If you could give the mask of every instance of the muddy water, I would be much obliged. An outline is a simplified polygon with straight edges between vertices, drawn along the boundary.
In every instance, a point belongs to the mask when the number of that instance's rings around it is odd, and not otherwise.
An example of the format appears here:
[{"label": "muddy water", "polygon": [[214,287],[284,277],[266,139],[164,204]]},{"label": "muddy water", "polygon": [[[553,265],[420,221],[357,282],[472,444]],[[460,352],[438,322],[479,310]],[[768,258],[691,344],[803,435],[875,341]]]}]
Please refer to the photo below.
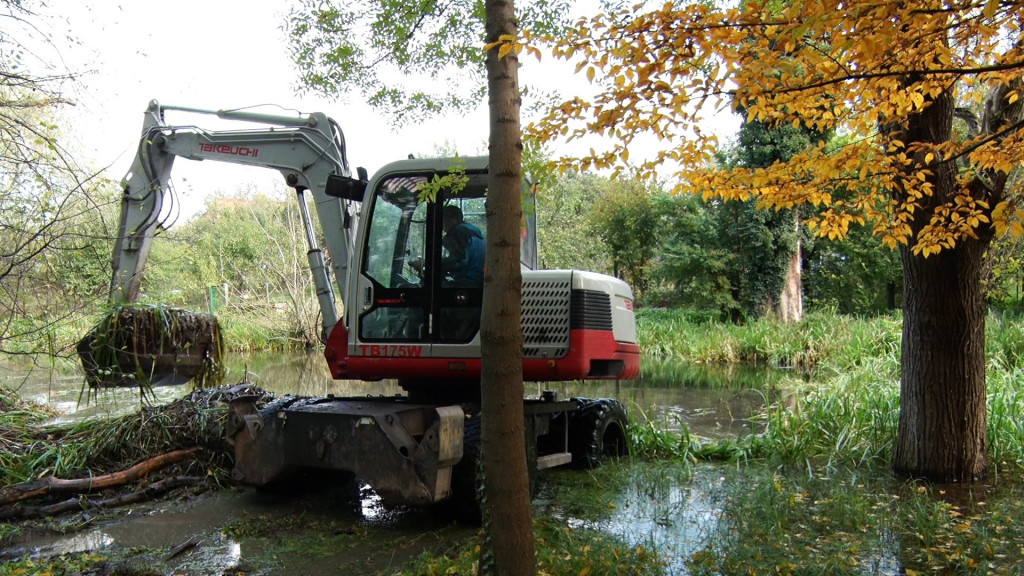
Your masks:
[{"label": "muddy water", "polygon": [[[420,510],[388,508],[365,485],[300,495],[274,496],[247,490],[225,490],[184,501],[141,506],[114,521],[101,521],[84,515],[77,520],[86,528],[62,537],[23,538],[1,553],[0,558],[133,548],[153,551],[143,556],[150,565],[166,574],[220,574],[235,572],[288,575],[326,573],[374,574],[394,567],[428,549],[443,550],[454,540],[473,536],[474,530]],[[626,404],[634,421],[650,420],[665,428],[687,429],[692,435],[717,439],[743,436],[755,431],[749,419],[772,394],[772,373],[761,370],[717,371],[711,368],[647,362],[641,379],[630,382],[600,382],[527,385],[528,396],[555,389],[561,396],[614,397]],[[651,478],[625,475],[626,480],[609,499],[609,514],[599,521],[575,519],[570,511],[558,510],[559,495],[543,490],[536,504],[574,525],[594,527],[678,553],[696,547],[718,522],[716,495],[721,479],[708,467],[694,477],[673,479],[671,473],[659,472],[659,492],[650,494]],[[228,382],[248,380],[274,393],[308,395],[391,395],[402,392],[394,382],[337,382],[331,379],[319,354],[237,356],[230,360]],[[25,398],[50,405],[62,413],[59,419],[67,421],[134,410],[139,404],[138,391],[128,389],[103,391],[102,398],[82,399],[80,377],[53,372],[4,370],[0,378]],[[187,393],[185,386],[154,389],[155,402],[167,402]],[[280,536],[281,529],[304,535],[290,540]],[[674,566],[671,573],[684,573],[683,566]]]}]

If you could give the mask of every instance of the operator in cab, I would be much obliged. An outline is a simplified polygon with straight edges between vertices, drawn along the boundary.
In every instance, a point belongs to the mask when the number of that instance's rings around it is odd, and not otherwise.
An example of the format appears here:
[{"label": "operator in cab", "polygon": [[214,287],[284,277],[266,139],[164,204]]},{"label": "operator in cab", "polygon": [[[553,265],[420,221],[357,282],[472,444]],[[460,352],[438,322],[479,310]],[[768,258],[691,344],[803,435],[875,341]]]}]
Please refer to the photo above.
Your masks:
[{"label": "operator in cab", "polygon": [[[453,287],[482,287],[485,255],[485,240],[482,232],[474,225],[465,221],[461,209],[454,205],[445,205],[442,214],[442,226],[443,230],[441,268],[443,276],[443,285]],[[418,273],[422,273],[423,261],[419,259],[409,263]]]},{"label": "operator in cab", "polygon": [[474,225],[465,221],[461,209],[454,205],[446,205],[443,210],[443,229],[445,234],[442,240],[442,245],[446,253],[442,256],[441,266],[446,279],[452,286],[465,287],[481,286],[483,281],[485,242],[482,232]]}]

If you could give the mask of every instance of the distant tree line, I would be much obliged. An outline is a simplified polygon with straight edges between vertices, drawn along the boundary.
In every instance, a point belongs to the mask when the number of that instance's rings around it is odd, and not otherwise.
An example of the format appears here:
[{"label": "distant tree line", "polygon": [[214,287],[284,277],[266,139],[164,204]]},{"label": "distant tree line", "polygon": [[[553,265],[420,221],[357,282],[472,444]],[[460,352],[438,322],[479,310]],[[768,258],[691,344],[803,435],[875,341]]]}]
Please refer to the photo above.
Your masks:
[{"label": "distant tree line", "polygon": [[696,319],[740,321],[757,319],[772,311],[765,303],[776,298],[798,239],[804,247],[800,267],[804,300],[808,309],[826,309],[845,314],[881,314],[898,307],[901,284],[898,255],[878,243],[867,229],[854,230],[844,242],[813,237],[795,225],[794,214],[760,210],[751,202],[704,201],[694,196],[676,196],[632,182],[617,182],[593,175],[563,177],[542,194],[539,207],[540,249],[542,267],[586,269],[614,274],[628,281],[637,294],[639,305],[690,309]]}]

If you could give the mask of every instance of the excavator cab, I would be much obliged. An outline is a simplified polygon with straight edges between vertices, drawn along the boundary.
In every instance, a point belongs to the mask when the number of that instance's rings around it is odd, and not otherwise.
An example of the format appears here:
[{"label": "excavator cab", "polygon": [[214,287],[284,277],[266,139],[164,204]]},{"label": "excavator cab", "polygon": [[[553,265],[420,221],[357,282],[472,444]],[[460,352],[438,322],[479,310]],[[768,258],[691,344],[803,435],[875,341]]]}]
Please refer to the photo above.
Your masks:
[{"label": "excavator cab", "polygon": [[[478,358],[486,233],[487,159],[470,157],[449,172],[439,171],[437,160],[407,161],[382,169],[369,186],[364,199],[364,214],[347,313],[352,314],[347,327],[354,336],[349,355],[373,363],[373,358]],[[524,268],[536,268],[536,225],[533,187],[524,185],[524,216],[521,253]],[[398,374],[407,377],[422,370],[415,362],[405,362],[410,374]]]},{"label": "excavator cab", "polygon": [[[480,325],[485,257],[488,171],[487,157],[462,158],[401,160],[382,167],[369,182],[362,203],[360,226],[346,298],[345,321],[334,327],[325,351],[334,378],[398,378],[401,382],[422,381],[471,384],[480,378]],[[522,190],[523,213],[520,240],[521,267],[526,272],[537,269],[536,187],[527,177]]]},{"label": "excavator cab", "polygon": [[[461,190],[442,189],[430,200],[424,198],[423,189],[432,176],[399,174],[381,181],[374,189],[359,270],[361,292],[365,294],[354,320],[361,341],[383,345],[414,344],[427,349],[435,345],[453,345],[466,344],[475,339],[479,328],[484,248],[486,237],[485,204],[486,174],[468,174]],[[451,213],[459,214],[459,221],[452,230],[444,229],[452,222]]]}]

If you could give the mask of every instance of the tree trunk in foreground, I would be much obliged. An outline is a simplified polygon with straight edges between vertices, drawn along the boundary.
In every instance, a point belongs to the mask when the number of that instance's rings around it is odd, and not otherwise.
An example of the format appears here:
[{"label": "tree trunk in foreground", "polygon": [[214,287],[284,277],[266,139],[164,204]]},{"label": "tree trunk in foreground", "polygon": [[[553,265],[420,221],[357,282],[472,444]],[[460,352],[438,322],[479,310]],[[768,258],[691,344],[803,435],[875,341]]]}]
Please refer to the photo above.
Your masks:
[{"label": "tree trunk in foreground", "polygon": [[[513,51],[499,60],[497,48],[487,54],[490,121],[490,143],[489,189],[487,200],[487,242],[481,328],[482,361],[481,420],[484,497],[481,504],[484,521],[479,573],[490,575],[532,576],[536,573],[535,549],[524,431],[522,364],[520,239],[522,167],[522,148],[520,128],[520,97],[517,72],[518,61]],[[486,42],[497,42],[502,35],[517,35],[513,2],[509,0],[486,0]]]},{"label": "tree trunk in foreground", "polygon": [[[970,482],[984,475],[987,467],[986,431],[985,306],[981,281],[983,258],[991,237],[991,232],[979,231],[979,239],[961,239],[955,246],[928,257],[913,254],[911,246],[903,246],[901,255],[904,277],[900,412],[892,469],[900,475],[940,482]],[[940,143],[951,138],[953,113],[953,93],[947,90],[921,112],[911,117],[902,140],[909,142]],[[933,185],[933,195],[923,199],[912,225],[915,238],[927,223],[934,208],[952,202],[957,190],[956,165],[950,161],[935,163],[930,181]]]},{"label": "tree trunk in foreground", "polygon": [[987,466],[986,427],[985,327],[985,307],[981,282],[981,242],[972,241],[927,258],[911,255],[909,247],[902,250],[904,281],[900,414],[893,464],[894,471],[901,475],[939,482],[967,482],[983,477]]}]

